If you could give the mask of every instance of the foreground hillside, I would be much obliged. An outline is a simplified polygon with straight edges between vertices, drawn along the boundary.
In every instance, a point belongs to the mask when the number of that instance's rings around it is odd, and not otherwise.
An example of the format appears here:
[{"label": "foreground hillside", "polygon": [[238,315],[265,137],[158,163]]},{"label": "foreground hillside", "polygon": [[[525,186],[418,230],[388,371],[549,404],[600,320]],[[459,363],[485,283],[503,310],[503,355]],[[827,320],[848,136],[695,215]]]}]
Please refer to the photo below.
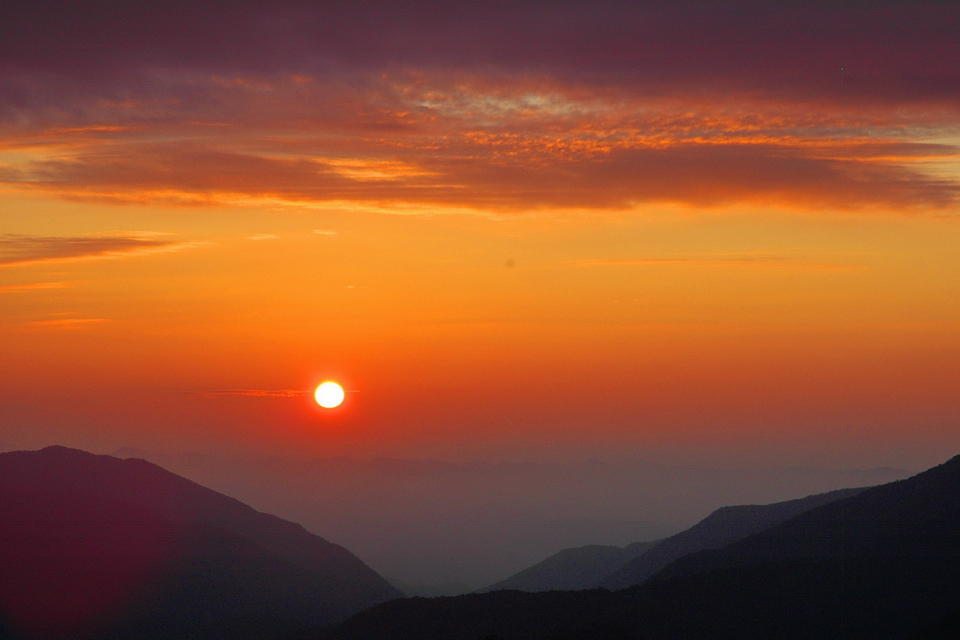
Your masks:
[{"label": "foreground hillside", "polygon": [[295,524],[257,511],[233,499],[203,487],[142,460],[125,460],[54,446],[41,451],[0,453],[0,638],[54,640],[73,638],[140,639],[276,638],[306,626],[328,624],[401,594],[347,550],[314,535]]},{"label": "foreground hillside", "polygon": [[508,640],[728,640],[831,640],[903,640],[938,637],[955,629],[960,595],[960,463],[960,457],[908,479],[868,489],[859,494],[819,506],[723,548],[688,555],[668,565],[645,584],[613,592],[602,589],[589,591],[530,593],[504,591],[447,598],[394,600],[361,613],[335,628],[303,636],[327,640],[477,640],[492,634]]}]

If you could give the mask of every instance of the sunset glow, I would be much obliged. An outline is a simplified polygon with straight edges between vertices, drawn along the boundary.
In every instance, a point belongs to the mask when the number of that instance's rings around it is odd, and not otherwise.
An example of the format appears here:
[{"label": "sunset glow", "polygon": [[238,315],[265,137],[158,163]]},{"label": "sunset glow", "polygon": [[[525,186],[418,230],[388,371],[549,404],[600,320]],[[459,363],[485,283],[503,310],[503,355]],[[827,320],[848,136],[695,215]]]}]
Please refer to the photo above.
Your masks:
[{"label": "sunset glow", "polygon": [[[103,453],[121,450],[225,460],[346,460],[508,465],[631,461],[712,468],[925,469],[960,447],[960,13],[952,3],[576,2],[553,3],[325,2],[58,3],[41,0],[0,11],[0,450],[62,445]],[[483,509],[592,523],[621,509],[585,494],[575,509],[567,492],[527,506],[506,490]],[[355,505],[332,481],[330,503],[347,512]],[[336,398],[311,389],[326,379],[342,383]],[[357,494],[378,495],[381,488],[357,480]],[[393,524],[408,517],[376,507]]]}]

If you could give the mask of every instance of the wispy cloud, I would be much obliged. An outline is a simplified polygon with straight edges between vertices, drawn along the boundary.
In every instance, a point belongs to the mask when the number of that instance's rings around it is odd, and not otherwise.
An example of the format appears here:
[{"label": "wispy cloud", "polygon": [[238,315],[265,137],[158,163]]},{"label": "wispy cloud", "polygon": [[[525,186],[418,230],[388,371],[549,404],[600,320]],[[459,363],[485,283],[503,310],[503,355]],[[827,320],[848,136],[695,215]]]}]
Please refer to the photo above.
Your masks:
[{"label": "wispy cloud", "polygon": [[9,234],[2,234],[0,238],[0,267],[119,258],[176,252],[205,244],[200,242],[176,242],[157,239],[155,234],[145,234],[141,236],[89,236],[67,237],[44,237]]},{"label": "wispy cloud", "polygon": [[864,265],[826,262],[810,262],[784,256],[770,255],[748,255],[727,255],[617,259],[587,259],[575,261],[574,265],[588,267],[672,266],[672,265],[697,267],[704,266],[754,269],[754,268],[777,269],[816,270],[846,270],[862,268]]},{"label": "wispy cloud", "polygon": [[62,318],[58,319],[31,321],[21,323],[21,326],[29,328],[55,330],[70,330],[83,328],[110,321],[109,319],[103,318]]},{"label": "wispy cloud", "polygon": [[248,240],[258,241],[267,240],[279,239],[280,236],[273,234],[255,234],[247,237]]},{"label": "wispy cloud", "polygon": [[67,287],[70,284],[66,282],[38,282],[15,285],[10,285],[0,286],[0,293],[15,293],[27,291],[55,289]]},{"label": "wispy cloud", "polygon": [[186,392],[205,396],[234,396],[253,397],[276,398],[288,398],[306,396],[310,392],[302,390],[287,390],[239,389],[222,389],[218,390],[192,391]]},{"label": "wispy cloud", "polygon": [[336,235],[339,233],[334,230],[320,229],[314,229],[312,233],[325,236],[331,236]]}]

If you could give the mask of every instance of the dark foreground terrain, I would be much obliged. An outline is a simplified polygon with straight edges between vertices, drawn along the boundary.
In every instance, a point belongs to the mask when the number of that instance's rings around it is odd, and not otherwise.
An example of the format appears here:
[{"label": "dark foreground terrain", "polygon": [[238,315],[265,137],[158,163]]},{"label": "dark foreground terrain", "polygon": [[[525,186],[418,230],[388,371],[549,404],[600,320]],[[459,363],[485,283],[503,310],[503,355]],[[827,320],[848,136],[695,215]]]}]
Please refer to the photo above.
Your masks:
[{"label": "dark foreground terrain", "polygon": [[[940,640],[960,638],[960,457],[911,478],[867,489],[836,492],[773,505],[721,509],[688,531],[664,540],[622,564],[614,575],[640,583],[621,590],[544,591],[535,593],[507,590],[445,598],[405,598],[348,551],[307,532],[300,526],[263,513],[141,460],[122,460],[53,446],[42,451],[0,454],[0,640],[192,640],[196,639],[407,640]],[[584,558],[596,556],[594,548],[570,565],[582,568]],[[568,560],[548,563],[551,572]]]},{"label": "dark foreground terrain", "polygon": [[52,446],[41,451],[0,453],[0,639],[9,640],[141,639],[146,640],[266,639],[281,637],[303,627],[331,624],[370,606],[400,596],[399,592],[344,548],[317,537],[296,524],[263,513],[142,460],[125,460]]},{"label": "dark foreground terrain", "polygon": [[960,461],[959,457],[911,478],[865,490],[856,495],[815,507],[768,529],[718,549],[697,552],[675,560],[642,585],[621,590],[559,591],[536,593],[501,591],[448,598],[395,600],[370,608],[336,627],[298,636],[320,640],[477,640],[491,636],[509,640],[770,640],[897,640],[955,638],[960,621]]}]

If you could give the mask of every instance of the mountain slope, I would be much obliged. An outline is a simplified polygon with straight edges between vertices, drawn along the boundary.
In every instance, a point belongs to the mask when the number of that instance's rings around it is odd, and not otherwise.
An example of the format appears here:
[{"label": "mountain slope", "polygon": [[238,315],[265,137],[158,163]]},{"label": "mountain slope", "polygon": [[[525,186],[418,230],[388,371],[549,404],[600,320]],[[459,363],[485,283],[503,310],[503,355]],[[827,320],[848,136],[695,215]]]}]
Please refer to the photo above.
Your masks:
[{"label": "mountain slope", "polygon": [[828,558],[877,556],[899,558],[960,557],[956,536],[960,527],[960,455],[945,463],[910,478],[867,489],[854,497],[827,504],[799,515],[782,524],[734,543],[722,549],[690,555],[665,568],[657,577],[667,578],[790,558],[799,560]]},{"label": "mountain slope", "polygon": [[910,640],[955,640],[960,637],[960,605],[950,611],[939,620],[925,628]]},{"label": "mountain slope", "polygon": [[614,592],[604,590],[533,593],[504,591],[453,598],[397,600],[364,611],[337,627],[308,637],[330,640],[474,640],[492,634],[513,640],[762,640],[907,640],[942,636],[955,628],[960,586],[960,456],[914,477],[862,491],[857,495],[811,509],[776,526],[718,550],[701,551],[675,561],[643,584]]},{"label": "mountain slope", "polygon": [[721,548],[738,540],[780,524],[799,514],[819,506],[861,493],[861,488],[834,491],[767,505],[747,505],[722,507],[694,526],[664,540],[654,547],[590,586],[599,586],[613,590],[640,584],[674,561],[689,554],[705,550]]},{"label": "mountain slope", "polygon": [[317,537],[295,524],[264,513],[141,460],[123,460],[52,446],[41,451],[0,453],[0,567],[0,628],[7,628],[6,637],[65,638],[78,636],[164,638],[275,637],[305,626],[331,623],[372,605],[401,595],[346,549]]},{"label": "mountain slope", "polygon": [[614,546],[594,545],[565,549],[544,560],[505,579],[478,591],[478,593],[499,590],[516,590],[534,592],[556,590],[581,590],[594,588],[599,581],[614,572],[625,564],[656,546],[660,541],[634,543],[623,548]]}]

